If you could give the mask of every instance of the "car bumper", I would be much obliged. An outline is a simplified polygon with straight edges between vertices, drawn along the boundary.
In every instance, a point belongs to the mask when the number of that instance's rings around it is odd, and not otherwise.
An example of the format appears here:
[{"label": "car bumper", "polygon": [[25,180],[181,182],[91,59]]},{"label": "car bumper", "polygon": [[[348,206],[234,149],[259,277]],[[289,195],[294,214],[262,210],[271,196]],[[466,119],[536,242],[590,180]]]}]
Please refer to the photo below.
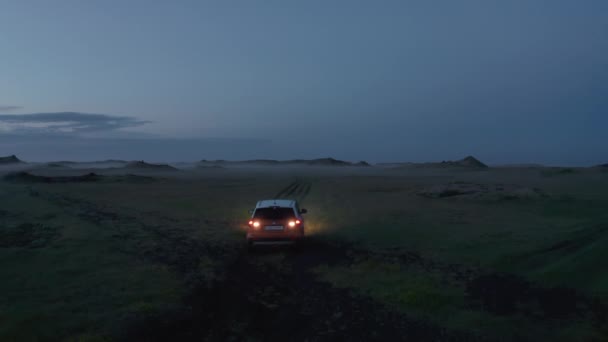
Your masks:
[{"label": "car bumper", "polygon": [[304,237],[304,232],[303,227],[299,229],[288,229],[281,231],[248,230],[247,235],[247,240],[251,242],[266,242],[270,243],[275,241],[280,242],[286,242],[295,241],[300,239]]}]

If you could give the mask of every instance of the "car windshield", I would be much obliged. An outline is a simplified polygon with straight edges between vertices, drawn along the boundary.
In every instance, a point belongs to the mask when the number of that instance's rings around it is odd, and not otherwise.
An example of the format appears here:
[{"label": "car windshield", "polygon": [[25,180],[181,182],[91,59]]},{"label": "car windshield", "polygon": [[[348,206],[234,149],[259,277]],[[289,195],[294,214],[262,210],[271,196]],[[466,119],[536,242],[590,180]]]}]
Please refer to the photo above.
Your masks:
[{"label": "car windshield", "polygon": [[273,207],[269,208],[260,208],[255,211],[254,218],[258,219],[277,220],[283,220],[293,218],[295,217],[294,212],[292,208],[278,207]]}]

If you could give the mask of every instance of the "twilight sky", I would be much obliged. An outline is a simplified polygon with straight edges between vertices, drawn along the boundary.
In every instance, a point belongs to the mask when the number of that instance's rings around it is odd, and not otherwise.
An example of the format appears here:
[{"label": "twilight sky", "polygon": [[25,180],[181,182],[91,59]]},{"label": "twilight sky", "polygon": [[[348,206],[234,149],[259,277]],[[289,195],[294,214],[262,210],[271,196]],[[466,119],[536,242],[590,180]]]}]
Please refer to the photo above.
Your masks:
[{"label": "twilight sky", "polygon": [[433,0],[429,1],[285,0],[231,1],[71,0],[5,0],[0,5],[0,155],[15,154],[30,160],[74,159],[85,160],[114,158],[168,161],[208,159],[293,158],[333,157],[352,160],[385,161],[428,161],[460,158],[472,154],[490,164],[535,162],[568,165],[589,165],[608,162],[608,19],[608,0]]}]

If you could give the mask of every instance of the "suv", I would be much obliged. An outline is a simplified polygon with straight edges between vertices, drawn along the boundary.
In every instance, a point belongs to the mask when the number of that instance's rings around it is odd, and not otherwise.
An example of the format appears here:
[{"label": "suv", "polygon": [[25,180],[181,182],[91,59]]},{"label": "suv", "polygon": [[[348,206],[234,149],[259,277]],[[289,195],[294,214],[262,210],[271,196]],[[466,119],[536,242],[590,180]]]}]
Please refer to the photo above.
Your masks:
[{"label": "suv", "polygon": [[247,238],[248,245],[259,244],[279,244],[294,243],[304,237],[304,221],[301,215],[308,211],[305,209],[299,209],[298,203],[294,200],[280,199],[261,200],[251,212],[252,216],[248,223]]}]

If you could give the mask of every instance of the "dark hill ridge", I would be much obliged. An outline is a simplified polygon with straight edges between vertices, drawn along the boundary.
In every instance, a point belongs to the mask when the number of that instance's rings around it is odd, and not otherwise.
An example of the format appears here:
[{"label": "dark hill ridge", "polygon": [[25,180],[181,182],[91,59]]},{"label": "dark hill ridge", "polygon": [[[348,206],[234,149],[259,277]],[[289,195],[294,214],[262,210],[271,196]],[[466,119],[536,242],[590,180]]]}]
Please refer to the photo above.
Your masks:
[{"label": "dark hill ridge", "polygon": [[25,163],[22,161],[14,155],[10,155],[12,156],[2,157],[0,157],[0,164],[14,164]]},{"label": "dark hill ridge", "polygon": [[4,178],[7,181],[19,183],[59,183],[82,182],[97,182],[101,177],[94,173],[89,173],[84,175],[76,176],[70,176],[52,177],[35,175],[28,172],[17,172],[6,175]]},{"label": "dark hill ridge", "polygon": [[177,171],[178,169],[167,164],[155,164],[144,162],[143,160],[141,161],[136,161],[130,162],[125,165],[125,168],[133,169],[148,170],[169,171]]},{"label": "dark hill ridge", "polygon": [[157,178],[131,174],[121,175],[100,175],[91,172],[86,174],[74,176],[47,176],[37,175],[27,172],[16,172],[4,176],[5,181],[16,183],[74,183],[97,182],[114,182],[137,183],[143,183],[152,182],[158,180]]},{"label": "dark hill ridge", "polygon": [[52,168],[71,168],[70,165],[72,164],[66,164],[58,162],[50,162],[46,164],[47,167]]},{"label": "dark hill ridge", "polygon": [[488,168],[488,166],[472,156],[467,156],[467,157],[461,160],[457,161],[444,161],[440,164],[451,166],[471,167],[474,168]]},{"label": "dark hill ridge", "polygon": [[356,166],[360,167],[365,166],[371,166],[367,162],[361,161],[357,163],[353,163],[328,157],[329,158],[309,159],[311,160],[303,159],[285,160],[281,161],[277,160],[261,159],[238,161],[214,160],[215,161],[207,160],[201,160],[198,164],[216,164],[214,165],[223,164],[250,165],[299,165],[322,166]]},{"label": "dark hill ridge", "polygon": [[299,164],[312,165],[335,166],[352,166],[353,164],[349,162],[335,159],[331,158],[327,157],[329,158],[324,158],[308,160],[300,160],[302,159],[290,160],[286,161],[283,163],[290,164]]},{"label": "dark hill ridge", "polygon": [[398,168],[445,168],[454,167],[474,169],[485,169],[489,167],[480,161],[476,158],[472,156],[468,156],[465,158],[460,160],[454,161],[431,162],[425,163],[415,163],[411,162],[397,163],[385,163],[377,164],[378,166]]},{"label": "dark hill ridge", "polygon": [[122,160],[107,159],[109,160],[89,161],[67,161],[69,160],[56,161],[53,163],[64,164],[82,164],[84,165],[89,164],[93,164],[114,163],[121,163],[125,164],[129,162]]}]

